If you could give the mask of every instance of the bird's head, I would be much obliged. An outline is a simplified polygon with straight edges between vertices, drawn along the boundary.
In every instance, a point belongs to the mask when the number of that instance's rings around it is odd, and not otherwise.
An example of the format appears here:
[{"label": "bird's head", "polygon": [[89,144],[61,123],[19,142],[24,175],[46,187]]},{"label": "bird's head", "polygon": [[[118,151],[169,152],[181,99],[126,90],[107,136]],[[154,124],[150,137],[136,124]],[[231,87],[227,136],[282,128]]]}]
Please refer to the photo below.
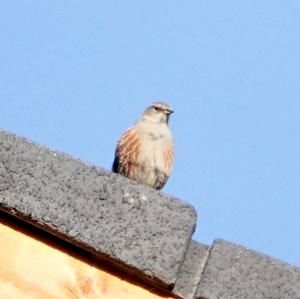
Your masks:
[{"label": "bird's head", "polygon": [[169,105],[163,102],[154,102],[148,107],[147,107],[142,116],[142,119],[150,121],[156,123],[161,123],[168,124],[170,115],[174,112],[170,107]]}]

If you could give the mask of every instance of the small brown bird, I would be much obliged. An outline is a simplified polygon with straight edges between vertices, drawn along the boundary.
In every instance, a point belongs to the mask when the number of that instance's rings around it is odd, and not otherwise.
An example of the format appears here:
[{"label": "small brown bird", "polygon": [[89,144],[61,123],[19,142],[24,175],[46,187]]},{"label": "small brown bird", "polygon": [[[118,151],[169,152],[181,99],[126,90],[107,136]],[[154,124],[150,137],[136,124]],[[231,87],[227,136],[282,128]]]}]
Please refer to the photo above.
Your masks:
[{"label": "small brown bird", "polygon": [[167,104],[162,102],[155,102],[146,109],[138,121],[124,133],[117,144],[112,170],[125,176],[156,189],[161,189],[166,183],[171,172],[174,156],[174,148],[172,140],[172,134],[168,126],[169,118],[173,112]]}]

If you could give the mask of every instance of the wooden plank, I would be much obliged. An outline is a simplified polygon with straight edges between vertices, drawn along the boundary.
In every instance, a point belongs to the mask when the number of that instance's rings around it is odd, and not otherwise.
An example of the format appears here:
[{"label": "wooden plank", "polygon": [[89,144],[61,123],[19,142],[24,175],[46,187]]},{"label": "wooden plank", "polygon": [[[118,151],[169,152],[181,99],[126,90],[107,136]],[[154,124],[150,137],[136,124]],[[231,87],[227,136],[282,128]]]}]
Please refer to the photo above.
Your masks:
[{"label": "wooden plank", "polygon": [[93,298],[110,299],[114,298],[123,299],[145,298],[143,299],[173,298],[155,291],[148,290],[143,286],[131,281],[125,277],[118,276],[104,268],[100,268],[71,250],[64,250],[64,246],[57,246],[54,241],[49,242],[45,242],[46,239],[22,230],[19,226],[14,226],[8,221],[0,218],[0,299],[63,299],[84,298],[95,299]]}]

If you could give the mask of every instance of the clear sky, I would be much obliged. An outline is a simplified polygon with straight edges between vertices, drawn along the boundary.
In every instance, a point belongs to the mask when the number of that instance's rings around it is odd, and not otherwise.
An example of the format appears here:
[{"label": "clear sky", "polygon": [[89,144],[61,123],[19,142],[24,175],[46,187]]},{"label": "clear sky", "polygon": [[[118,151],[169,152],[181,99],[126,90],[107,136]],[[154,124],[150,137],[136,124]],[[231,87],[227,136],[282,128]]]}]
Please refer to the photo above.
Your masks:
[{"label": "clear sky", "polygon": [[89,1],[77,0],[19,1],[1,0],[0,5],[0,117],[0,127],[27,137],[50,148],[59,150],[110,170],[113,158],[115,145],[122,132],[134,123],[146,106],[154,100],[162,99],[170,104],[175,111],[171,121],[176,147],[176,160],[173,173],[164,191],[191,203],[198,211],[198,224],[194,239],[209,244],[216,238],[224,238],[300,266],[300,5],[300,0],[164,1]]}]

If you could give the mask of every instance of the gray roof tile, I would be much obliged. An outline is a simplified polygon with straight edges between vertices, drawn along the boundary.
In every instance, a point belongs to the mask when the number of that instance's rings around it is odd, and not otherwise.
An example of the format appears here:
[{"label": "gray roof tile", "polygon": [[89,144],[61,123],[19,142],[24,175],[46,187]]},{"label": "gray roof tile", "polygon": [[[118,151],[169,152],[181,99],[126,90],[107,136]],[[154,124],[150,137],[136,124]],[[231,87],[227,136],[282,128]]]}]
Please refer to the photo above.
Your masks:
[{"label": "gray roof tile", "polygon": [[163,194],[123,177],[86,164],[69,156],[56,152],[4,131],[0,131],[0,208],[50,232],[74,244],[94,253],[126,270],[137,271],[139,277],[153,281],[167,288],[175,284],[177,271],[183,260],[187,245],[195,228],[196,220],[196,214],[194,208],[180,200]]},{"label": "gray roof tile", "polygon": [[229,242],[221,240],[216,240],[211,249],[197,292],[196,298],[221,299],[255,299],[300,299],[300,269],[274,259],[270,257]]},{"label": "gray roof tile", "polygon": [[199,282],[201,277],[201,275],[207,260],[209,252],[209,246],[201,244],[195,241],[191,241],[189,246],[183,263],[178,274],[178,277],[173,290],[173,293],[177,295],[182,298],[189,299],[193,299]]}]

